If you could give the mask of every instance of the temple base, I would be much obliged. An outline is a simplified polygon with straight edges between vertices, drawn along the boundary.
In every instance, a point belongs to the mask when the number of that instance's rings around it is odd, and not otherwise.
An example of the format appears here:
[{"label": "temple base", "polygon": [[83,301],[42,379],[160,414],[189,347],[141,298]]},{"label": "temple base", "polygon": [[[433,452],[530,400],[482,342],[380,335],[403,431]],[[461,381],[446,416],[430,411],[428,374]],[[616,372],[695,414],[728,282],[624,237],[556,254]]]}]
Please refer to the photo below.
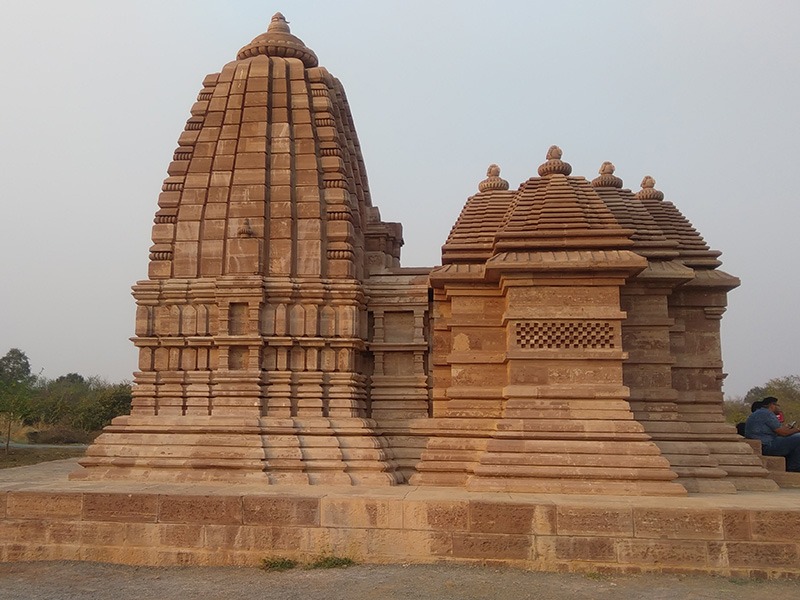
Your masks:
[{"label": "temple base", "polygon": [[369,419],[351,418],[289,418],[179,417],[118,417],[97,439],[80,463],[83,468],[70,477],[90,480],[129,479],[169,482],[200,481],[237,483],[383,486],[401,483],[402,477],[384,440],[374,434],[374,425]]}]

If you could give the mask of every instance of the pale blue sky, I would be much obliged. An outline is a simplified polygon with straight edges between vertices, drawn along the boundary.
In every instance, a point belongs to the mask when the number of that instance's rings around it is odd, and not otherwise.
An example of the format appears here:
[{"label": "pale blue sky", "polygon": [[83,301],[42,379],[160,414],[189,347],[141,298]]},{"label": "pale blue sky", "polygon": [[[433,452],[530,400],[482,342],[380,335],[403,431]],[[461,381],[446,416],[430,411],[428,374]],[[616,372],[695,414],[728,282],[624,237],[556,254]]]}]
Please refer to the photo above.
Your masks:
[{"label": "pale blue sky", "polygon": [[204,75],[219,70],[280,11],[346,89],[365,156],[374,201],[385,219],[404,223],[404,266],[439,264],[439,249],[468,195],[473,194],[489,163],[496,162],[513,187],[534,174],[550,144],[560,145],[575,174],[593,178],[603,160],[613,161],[626,186],[636,190],[647,173],[722,255],[723,269],[742,278],[743,286],[732,293],[723,323],[726,393],[737,396],[772,377],[800,373],[797,357],[800,324],[794,304],[800,300],[797,266],[800,212],[791,178],[800,164],[798,147],[800,94],[800,4],[794,0],[747,2],[733,0],[564,2],[379,1],[329,1],[73,0],[69,2],[4,0],[0,12],[0,171],[3,177],[0,223],[0,353],[17,346],[27,352],[35,369],[52,378],[71,371],[116,380],[130,378],[137,361],[132,343],[134,308],[129,286],[146,275],[150,228],[162,179]]}]

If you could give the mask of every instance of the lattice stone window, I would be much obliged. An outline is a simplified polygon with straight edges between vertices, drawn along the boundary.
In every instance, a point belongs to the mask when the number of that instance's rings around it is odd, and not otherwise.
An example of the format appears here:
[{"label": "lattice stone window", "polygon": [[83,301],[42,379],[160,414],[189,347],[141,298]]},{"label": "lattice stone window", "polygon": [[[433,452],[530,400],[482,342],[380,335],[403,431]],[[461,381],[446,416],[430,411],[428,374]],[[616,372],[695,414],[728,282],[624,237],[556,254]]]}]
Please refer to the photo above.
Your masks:
[{"label": "lattice stone window", "polygon": [[606,349],[615,347],[615,328],[612,323],[603,321],[532,321],[515,323],[515,331],[516,343],[518,347],[528,349]]}]

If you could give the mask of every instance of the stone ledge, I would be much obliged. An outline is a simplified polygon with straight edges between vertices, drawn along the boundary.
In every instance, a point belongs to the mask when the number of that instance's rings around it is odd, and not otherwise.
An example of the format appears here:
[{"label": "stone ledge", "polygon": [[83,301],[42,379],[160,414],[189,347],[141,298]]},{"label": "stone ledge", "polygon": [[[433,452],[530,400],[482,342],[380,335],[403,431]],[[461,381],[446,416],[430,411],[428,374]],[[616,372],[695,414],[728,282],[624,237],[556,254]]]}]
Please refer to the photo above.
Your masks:
[{"label": "stone ledge", "polygon": [[313,487],[139,484],[136,492],[125,481],[92,486],[65,478],[73,463],[60,470],[57,465],[0,472],[0,506],[8,507],[0,522],[0,560],[81,560],[148,565],[258,565],[263,557],[278,556],[306,560],[328,553],[371,563],[459,561],[501,563],[533,570],[595,572],[701,572],[743,576],[800,577],[800,491],[788,490],[772,493],[698,494],[680,498],[603,497],[526,494],[488,494],[449,489],[402,487],[374,489],[325,486]]}]

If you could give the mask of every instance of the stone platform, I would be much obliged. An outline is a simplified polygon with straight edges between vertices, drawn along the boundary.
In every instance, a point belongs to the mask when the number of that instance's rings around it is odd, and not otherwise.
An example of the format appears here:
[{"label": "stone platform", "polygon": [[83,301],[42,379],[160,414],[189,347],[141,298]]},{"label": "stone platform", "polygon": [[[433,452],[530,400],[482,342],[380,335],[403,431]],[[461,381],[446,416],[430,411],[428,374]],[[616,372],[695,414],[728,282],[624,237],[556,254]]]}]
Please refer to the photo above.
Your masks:
[{"label": "stone platform", "polygon": [[324,486],[273,486],[75,481],[66,477],[76,467],[75,459],[0,471],[0,561],[43,560],[79,560],[148,565],[258,565],[264,557],[288,557],[302,560],[330,554],[370,563],[491,562],[534,570],[592,572],[708,572],[727,576],[800,577],[800,490],[786,489],[773,493],[695,494],[679,498],[554,495],[473,492],[457,489],[399,486],[376,489]]}]

